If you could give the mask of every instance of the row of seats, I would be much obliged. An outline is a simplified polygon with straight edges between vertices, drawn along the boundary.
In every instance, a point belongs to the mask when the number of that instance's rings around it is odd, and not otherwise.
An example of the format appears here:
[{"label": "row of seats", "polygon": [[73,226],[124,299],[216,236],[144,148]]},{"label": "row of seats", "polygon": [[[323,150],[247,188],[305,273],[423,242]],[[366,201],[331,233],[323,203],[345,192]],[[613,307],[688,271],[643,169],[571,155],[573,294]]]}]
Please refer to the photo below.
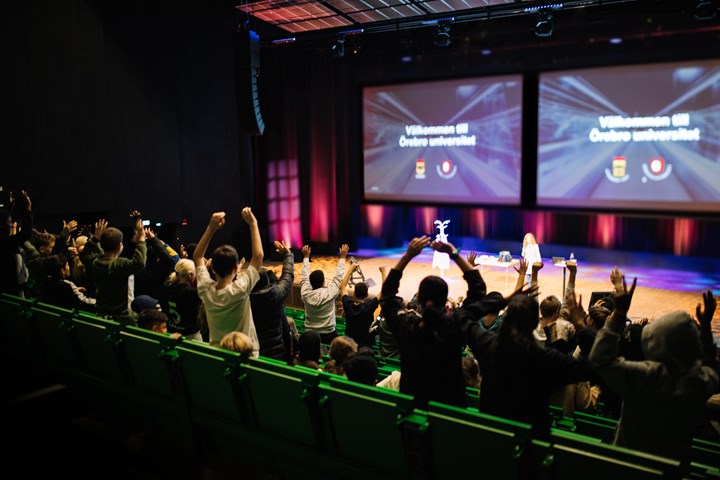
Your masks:
[{"label": "row of seats", "polygon": [[[580,475],[589,479],[626,478],[679,478],[679,462],[613,446],[572,432],[554,431],[548,443],[530,437],[530,426],[474,411],[431,402],[427,410],[415,409],[412,396],[350,382],[342,377],[259,357],[244,364],[238,354],[195,341],[175,341],[170,337],[80,312],[75,312],[2,294],[0,301],[0,344],[4,350],[30,362],[40,359],[43,367],[69,387],[95,396],[102,402],[117,402],[128,407],[129,415],[150,415],[153,425],[174,436],[186,462],[205,462],[211,455],[264,464],[296,478],[317,478],[320,472],[327,478],[454,478],[475,473],[495,479],[512,478],[564,479]],[[692,474],[698,478],[720,478],[719,469],[696,464]]]}]

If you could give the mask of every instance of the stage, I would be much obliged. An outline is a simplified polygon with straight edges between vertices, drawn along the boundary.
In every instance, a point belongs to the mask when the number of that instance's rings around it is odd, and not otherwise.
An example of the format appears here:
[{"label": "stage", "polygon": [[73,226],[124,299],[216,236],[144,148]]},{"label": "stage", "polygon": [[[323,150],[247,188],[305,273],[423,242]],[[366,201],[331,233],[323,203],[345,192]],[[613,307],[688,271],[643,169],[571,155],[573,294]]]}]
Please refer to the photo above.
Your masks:
[{"label": "stage", "polygon": [[[638,281],[629,316],[634,320],[657,317],[664,313],[679,309],[687,311],[694,317],[696,304],[702,301],[701,292],[712,289],[716,296],[720,295],[720,273],[705,273],[692,270],[653,268],[637,265],[619,265],[630,284],[636,276]],[[379,295],[381,287],[380,266],[393,267],[404,252],[405,248],[378,250],[362,249],[348,254],[357,260],[366,280],[371,279],[374,285],[369,288],[370,295]],[[585,262],[582,257],[577,256],[578,270],[575,291],[583,297],[583,304],[586,308],[592,292],[613,290],[609,278],[612,264]],[[440,269],[432,267],[433,250],[427,248],[406,267],[400,286],[399,295],[408,300],[413,296],[420,281],[427,275],[440,275]],[[512,267],[500,268],[485,265],[475,267],[481,270],[489,292],[495,290],[507,295],[513,290],[518,275]],[[544,267],[539,273],[540,296],[555,295],[560,297],[563,290],[563,268],[552,265],[551,258],[543,257]],[[454,299],[466,296],[467,287],[457,266],[451,262],[450,269],[445,271],[443,276],[449,286],[449,296]],[[320,268],[324,271],[327,282],[333,276],[337,263],[338,256],[313,256],[311,260],[311,270]],[[295,258],[295,287],[288,300],[287,305],[303,308],[299,296],[299,290],[302,256],[298,253]],[[713,331],[716,341],[720,341],[720,307],[713,318]],[[266,266],[279,273],[279,263],[266,261]],[[477,251],[477,255],[497,255],[497,253]],[[520,258],[513,254],[513,259]]]}]

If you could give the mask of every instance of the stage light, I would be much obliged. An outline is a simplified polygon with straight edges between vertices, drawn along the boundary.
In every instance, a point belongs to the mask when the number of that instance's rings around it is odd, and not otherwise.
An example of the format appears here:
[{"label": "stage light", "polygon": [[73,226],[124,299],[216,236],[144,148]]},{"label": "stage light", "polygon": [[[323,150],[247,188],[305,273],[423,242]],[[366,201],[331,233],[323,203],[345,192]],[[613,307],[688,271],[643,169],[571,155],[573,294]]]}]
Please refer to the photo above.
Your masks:
[{"label": "stage light", "polygon": [[540,14],[537,22],[535,26],[535,35],[538,37],[550,37],[553,32],[553,16],[550,12],[544,11],[540,13]]},{"label": "stage light", "polygon": [[614,45],[621,44],[623,41],[624,40],[620,37],[613,37],[609,39],[609,43]]},{"label": "stage light", "polygon": [[345,35],[338,35],[334,43],[331,47],[331,51],[333,56],[339,58],[344,57],[345,53]]},{"label": "stage light", "polygon": [[437,26],[436,34],[435,35],[434,44],[439,47],[446,47],[451,44],[450,31],[450,25],[446,22],[439,22]]},{"label": "stage light", "polygon": [[720,2],[717,0],[702,0],[698,1],[695,9],[694,16],[698,20],[706,21],[709,20],[713,20],[718,17],[718,8],[720,8]]}]

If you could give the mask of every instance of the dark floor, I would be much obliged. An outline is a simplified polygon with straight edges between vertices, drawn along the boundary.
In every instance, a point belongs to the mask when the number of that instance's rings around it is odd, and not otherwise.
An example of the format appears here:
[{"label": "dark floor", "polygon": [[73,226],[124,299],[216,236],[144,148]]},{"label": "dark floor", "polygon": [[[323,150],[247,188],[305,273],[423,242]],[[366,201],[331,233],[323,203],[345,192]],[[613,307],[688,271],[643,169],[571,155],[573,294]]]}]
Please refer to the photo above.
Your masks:
[{"label": "dark floor", "polygon": [[264,467],[215,463],[211,465],[188,465],[184,457],[173,445],[174,439],[142,425],[132,425],[125,416],[116,416],[111,408],[104,407],[101,402],[88,402],[86,398],[80,398],[71,390],[3,354],[2,356],[4,383],[1,396],[5,406],[1,419],[6,440],[3,458],[10,459],[22,470],[23,476],[34,478],[44,475],[72,474],[73,478],[134,479],[184,479],[221,480],[229,478],[240,478],[254,480],[272,480],[280,478]]}]

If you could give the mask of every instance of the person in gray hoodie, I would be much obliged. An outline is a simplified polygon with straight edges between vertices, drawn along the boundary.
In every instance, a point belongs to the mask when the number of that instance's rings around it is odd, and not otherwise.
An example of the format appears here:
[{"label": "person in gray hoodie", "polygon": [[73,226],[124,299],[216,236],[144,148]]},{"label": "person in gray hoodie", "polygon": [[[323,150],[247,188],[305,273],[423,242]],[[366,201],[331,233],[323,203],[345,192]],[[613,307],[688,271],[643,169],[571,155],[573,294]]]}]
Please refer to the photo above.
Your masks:
[{"label": "person in gray hoodie", "polygon": [[597,335],[589,360],[603,380],[623,398],[622,412],[615,435],[614,444],[680,460],[688,466],[692,441],[707,401],[719,388],[719,366],[710,326],[717,303],[711,291],[703,293],[703,306],[698,304],[696,313],[700,328],[687,312],[675,311],[664,314],[643,329],[641,339],[645,361],[628,361],[618,355],[618,347],[636,284],[637,278],[629,289],[616,266],[611,275],[615,288],[615,306],[613,312]]}]

